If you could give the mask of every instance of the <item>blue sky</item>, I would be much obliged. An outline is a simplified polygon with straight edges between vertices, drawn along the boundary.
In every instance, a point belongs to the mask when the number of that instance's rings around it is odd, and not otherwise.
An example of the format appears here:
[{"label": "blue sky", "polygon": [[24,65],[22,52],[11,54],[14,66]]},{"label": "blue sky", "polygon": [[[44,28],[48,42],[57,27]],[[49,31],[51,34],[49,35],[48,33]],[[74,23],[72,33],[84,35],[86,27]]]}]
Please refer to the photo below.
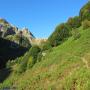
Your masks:
[{"label": "blue sky", "polygon": [[18,28],[28,27],[30,30],[35,36],[35,37],[40,38],[47,38],[54,30],[56,26],[57,25],[63,22],[67,21],[68,18],[79,14],[79,12],[80,8],[89,0],[0,0],[0,16],[1,18],[5,18],[6,20],[14,25],[20,27]]}]

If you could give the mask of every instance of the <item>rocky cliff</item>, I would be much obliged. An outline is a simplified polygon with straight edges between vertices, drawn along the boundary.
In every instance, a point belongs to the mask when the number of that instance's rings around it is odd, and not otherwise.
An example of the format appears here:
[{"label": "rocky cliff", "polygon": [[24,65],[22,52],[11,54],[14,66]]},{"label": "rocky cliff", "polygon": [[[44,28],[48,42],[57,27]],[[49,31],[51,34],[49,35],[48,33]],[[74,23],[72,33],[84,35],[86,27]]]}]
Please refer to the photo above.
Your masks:
[{"label": "rocky cliff", "polygon": [[[25,39],[22,41],[25,41],[24,43],[25,46],[25,43],[29,42],[31,45],[40,45],[41,43],[46,41],[46,39],[36,39],[34,35],[33,36],[32,31],[31,33],[29,29],[25,27],[25,28],[20,29],[17,27],[12,25],[7,21],[4,19],[0,18],[0,37],[13,41],[19,44],[20,38],[22,37]],[[28,40],[26,41],[24,40]]]},{"label": "rocky cliff", "polygon": [[[16,36],[20,36],[21,32],[22,33],[22,37],[27,38],[31,44],[32,39],[35,39],[35,36],[30,32],[28,28],[19,29],[18,27],[12,25],[7,21],[4,19],[0,18],[0,37],[7,39],[9,39],[10,40],[9,36],[10,38],[12,35],[12,37]],[[9,38],[7,38],[7,37],[8,37]],[[12,39],[13,38],[11,38],[11,39]],[[15,41],[16,41],[16,40],[15,39]]]}]

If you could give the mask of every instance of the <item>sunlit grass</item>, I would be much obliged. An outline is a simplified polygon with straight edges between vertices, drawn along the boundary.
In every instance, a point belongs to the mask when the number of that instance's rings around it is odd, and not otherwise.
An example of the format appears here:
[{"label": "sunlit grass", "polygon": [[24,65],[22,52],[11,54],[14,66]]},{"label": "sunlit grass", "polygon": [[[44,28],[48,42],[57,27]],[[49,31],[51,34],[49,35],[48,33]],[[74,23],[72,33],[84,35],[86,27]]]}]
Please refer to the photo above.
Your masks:
[{"label": "sunlit grass", "polygon": [[52,49],[51,51],[48,51],[46,55],[41,62],[36,63],[33,68],[29,69],[24,73],[20,75],[19,75],[14,71],[16,70],[18,66],[16,65],[13,66],[13,71],[9,77],[1,84],[0,85],[1,89],[3,87],[16,87],[17,89],[18,90],[52,90],[90,90],[90,69],[89,69],[85,67],[85,63],[82,60],[82,58],[85,58],[87,61],[89,66],[90,66],[89,61],[90,63],[90,29],[86,29],[88,30],[80,30],[81,37],[79,39],[75,40],[74,41],[73,36],[71,37],[65,42],[61,45]]}]

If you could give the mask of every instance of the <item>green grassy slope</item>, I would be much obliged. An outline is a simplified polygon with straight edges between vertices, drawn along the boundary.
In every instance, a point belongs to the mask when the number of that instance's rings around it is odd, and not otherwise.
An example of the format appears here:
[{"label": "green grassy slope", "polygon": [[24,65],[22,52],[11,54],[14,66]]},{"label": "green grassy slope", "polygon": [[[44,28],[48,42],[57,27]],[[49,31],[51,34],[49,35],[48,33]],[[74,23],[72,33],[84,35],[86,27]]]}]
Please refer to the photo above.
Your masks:
[{"label": "green grassy slope", "polygon": [[75,41],[73,37],[71,37],[65,42],[61,45],[52,49],[53,50],[48,51],[46,55],[41,62],[36,63],[33,68],[28,70],[24,73],[20,75],[17,75],[15,72],[16,68],[17,70],[17,65],[14,65],[12,69],[13,69],[13,71],[7,79],[1,84],[0,85],[1,88],[6,87],[14,87],[18,89],[16,90],[90,90],[90,28],[86,30],[80,30],[81,37]]}]

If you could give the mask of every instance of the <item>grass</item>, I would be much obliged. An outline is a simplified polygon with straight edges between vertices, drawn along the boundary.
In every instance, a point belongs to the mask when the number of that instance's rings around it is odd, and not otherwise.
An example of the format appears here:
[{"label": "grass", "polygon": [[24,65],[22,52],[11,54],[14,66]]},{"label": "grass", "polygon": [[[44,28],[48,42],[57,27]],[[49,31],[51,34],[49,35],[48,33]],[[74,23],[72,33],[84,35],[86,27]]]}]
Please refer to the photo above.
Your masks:
[{"label": "grass", "polygon": [[90,66],[89,61],[90,63],[90,28],[86,30],[79,30],[81,35],[81,37],[75,41],[73,37],[71,37],[65,42],[61,45],[52,49],[51,51],[48,51],[46,55],[41,62],[36,63],[33,68],[29,69],[24,73],[20,75],[17,75],[15,71],[17,69],[17,65],[14,65],[12,68],[13,70],[9,77],[2,83],[0,85],[1,88],[6,87],[16,87],[17,89],[18,90],[90,90],[90,68],[87,68],[85,64],[82,59],[84,57],[88,64],[88,66]]}]

